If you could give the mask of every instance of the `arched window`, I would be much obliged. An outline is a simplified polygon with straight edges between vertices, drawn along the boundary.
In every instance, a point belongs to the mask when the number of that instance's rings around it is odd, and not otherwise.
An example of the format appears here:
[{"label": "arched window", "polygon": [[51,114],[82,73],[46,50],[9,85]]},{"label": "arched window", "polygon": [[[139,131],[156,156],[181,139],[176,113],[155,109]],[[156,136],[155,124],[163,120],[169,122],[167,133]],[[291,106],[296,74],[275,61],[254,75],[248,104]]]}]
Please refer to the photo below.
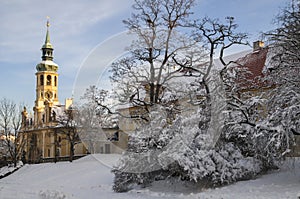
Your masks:
[{"label": "arched window", "polygon": [[51,75],[48,75],[47,78],[47,85],[51,85]]},{"label": "arched window", "polygon": [[40,85],[44,85],[44,75],[40,75]]},{"label": "arched window", "polygon": [[54,80],[54,86],[57,86],[57,77],[55,75]]}]

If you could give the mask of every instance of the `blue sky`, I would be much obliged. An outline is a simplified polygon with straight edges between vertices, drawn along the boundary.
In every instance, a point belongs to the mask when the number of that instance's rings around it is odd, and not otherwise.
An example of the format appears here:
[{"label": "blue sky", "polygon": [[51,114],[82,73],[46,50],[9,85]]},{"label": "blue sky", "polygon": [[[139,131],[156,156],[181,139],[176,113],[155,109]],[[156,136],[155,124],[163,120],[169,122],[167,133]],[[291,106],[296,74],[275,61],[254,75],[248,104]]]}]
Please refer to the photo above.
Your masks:
[{"label": "blue sky", "polygon": [[[73,85],[78,71],[99,44],[107,54],[113,53],[114,49],[111,42],[104,45],[106,41],[114,35],[117,35],[126,30],[121,21],[129,17],[132,9],[133,0],[91,0],[87,1],[81,0],[54,0],[50,1],[30,0],[1,0],[0,5],[0,64],[1,70],[0,77],[1,81],[0,86],[0,98],[4,97],[15,100],[17,102],[23,102],[30,107],[33,106],[35,98],[35,66],[40,62],[41,53],[40,49],[45,39],[46,29],[46,16],[50,16],[50,32],[51,42],[54,47],[54,60],[59,66],[59,96],[61,103],[64,103],[64,99],[72,96]],[[272,21],[274,17],[278,12],[280,7],[284,7],[288,0],[197,0],[198,4],[195,8],[195,15],[198,17],[206,16],[223,19],[227,16],[234,16],[241,32],[246,32],[250,34],[250,42],[259,39],[260,32],[269,30],[273,28]],[[234,48],[231,53],[242,50],[242,48]],[[89,71],[92,73],[99,73],[99,71]]]}]

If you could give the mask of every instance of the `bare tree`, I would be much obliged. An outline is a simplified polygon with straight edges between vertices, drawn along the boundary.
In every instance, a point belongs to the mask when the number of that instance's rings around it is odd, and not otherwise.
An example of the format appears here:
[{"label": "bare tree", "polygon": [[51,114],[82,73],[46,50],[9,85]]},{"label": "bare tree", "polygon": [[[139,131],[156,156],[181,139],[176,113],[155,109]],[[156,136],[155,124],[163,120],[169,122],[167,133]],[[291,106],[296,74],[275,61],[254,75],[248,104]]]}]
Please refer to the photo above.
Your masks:
[{"label": "bare tree", "polygon": [[224,54],[226,50],[235,45],[249,45],[247,39],[248,37],[246,33],[235,32],[238,26],[234,21],[234,17],[226,17],[226,23],[222,23],[219,19],[211,19],[207,17],[201,20],[196,20],[192,26],[196,29],[195,34],[196,37],[200,37],[206,46],[209,53],[209,61],[205,71],[202,77],[202,81],[205,85],[206,90],[209,95],[209,89],[206,83],[210,74],[210,72],[214,66],[214,61],[217,57],[221,62],[223,66],[223,70],[235,60],[230,60],[227,64],[224,60]]},{"label": "bare tree", "polygon": [[[288,69],[293,68],[299,68],[300,56],[300,32],[299,34],[300,24],[299,20],[300,16],[300,5],[299,1],[291,1],[286,8],[282,9],[278,15],[275,19],[275,23],[279,27],[275,29],[264,34],[264,36],[269,40],[269,46],[273,48],[272,64],[272,70],[276,70],[282,72],[281,70],[285,69],[287,67]],[[286,78],[281,80],[286,82]],[[294,82],[288,81],[289,84]],[[289,73],[288,73],[290,75],[294,75]]]},{"label": "bare tree", "polygon": [[[107,102],[108,97],[109,98],[107,90],[97,88],[96,86],[89,86],[91,87],[87,88],[85,92],[81,98],[81,104],[79,104],[77,108],[79,112],[78,113],[81,117],[79,121],[80,125],[88,125],[92,127],[100,127],[98,126],[104,127],[108,125],[108,120],[109,118],[107,117],[110,109],[109,109],[104,106]],[[99,107],[98,104],[102,104],[103,106],[104,107]]]},{"label": "bare tree", "polygon": [[56,135],[61,134],[63,135],[69,145],[69,151],[70,155],[69,159],[71,163],[74,159],[75,145],[80,142],[80,140],[78,132],[78,126],[75,120],[74,119],[76,112],[76,110],[71,107],[68,109],[66,109],[62,115],[58,116],[57,120],[58,124],[55,131]]},{"label": "bare tree", "polygon": [[[136,0],[133,7],[135,11],[129,19],[123,21],[129,31],[137,36],[137,40],[128,48],[130,52],[127,56],[112,64],[111,74],[111,78],[113,82],[117,82],[117,95],[122,102],[129,102],[135,105],[140,105],[145,107],[150,106],[156,103],[161,103],[164,93],[167,89],[168,83],[172,78],[186,75],[183,70],[197,61],[203,60],[205,54],[202,48],[198,44],[196,40],[190,38],[186,35],[187,31],[183,28],[188,24],[189,17],[192,13],[190,8],[194,5],[194,0],[180,0],[176,1],[166,0],[161,1],[157,0]],[[185,63],[180,65],[176,64],[175,61]]]},{"label": "bare tree", "polygon": [[2,130],[1,133],[1,138],[4,143],[4,147],[7,153],[9,159],[10,157],[12,161],[13,162],[15,167],[17,166],[17,162],[21,157],[22,148],[24,144],[24,140],[20,140],[19,137],[19,132],[21,125],[22,120],[22,116],[21,114],[23,106],[21,105],[17,105],[11,100],[4,98],[0,100],[0,126]]},{"label": "bare tree", "polygon": [[[97,144],[103,140],[104,134],[102,128],[110,127],[114,124],[111,120],[112,115],[109,114],[109,111],[113,111],[107,107],[105,101],[108,96],[108,92],[106,90],[100,89],[95,86],[90,86],[85,92],[81,98],[81,103],[76,106],[76,114],[73,116],[78,126],[78,132],[82,141],[87,146],[90,153],[96,153],[97,149]],[[103,106],[98,106],[98,103],[102,105]]]}]

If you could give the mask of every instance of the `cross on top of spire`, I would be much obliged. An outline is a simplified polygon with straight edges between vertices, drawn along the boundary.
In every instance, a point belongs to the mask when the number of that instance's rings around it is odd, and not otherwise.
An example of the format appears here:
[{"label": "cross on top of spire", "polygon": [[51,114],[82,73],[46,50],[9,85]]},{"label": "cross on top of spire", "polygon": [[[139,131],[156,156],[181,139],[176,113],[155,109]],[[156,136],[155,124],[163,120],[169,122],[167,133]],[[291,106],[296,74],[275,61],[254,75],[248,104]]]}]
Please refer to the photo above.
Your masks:
[{"label": "cross on top of spire", "polygon": [[47,16],[47,21],[46,25],[47,29],[45,42],[43,46],[41,47],[44,48],[51,48],[52,49],[53,48],[51,43],[50,42],[50,38],[49,29],[50,25],[49,18],[51,18]]},{"label": "cross on top of spire", "polygon": [[50,17],[48,15],[47,18],[47,23],[46,24],[47,28],[51,26],[50,25],[49,21]]}]

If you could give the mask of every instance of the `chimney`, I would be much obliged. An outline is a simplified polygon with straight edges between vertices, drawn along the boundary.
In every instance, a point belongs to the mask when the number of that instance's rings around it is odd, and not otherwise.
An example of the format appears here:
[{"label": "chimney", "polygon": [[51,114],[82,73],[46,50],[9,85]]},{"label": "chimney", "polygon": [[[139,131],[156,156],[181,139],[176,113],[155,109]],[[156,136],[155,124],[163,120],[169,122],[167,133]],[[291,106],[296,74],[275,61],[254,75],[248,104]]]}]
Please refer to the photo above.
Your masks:
[{"label": "chimney", "polygon": [[66,110],[70,108],[70,107],[73,103],[73,99],[71,98],[66,98],[65,103],[65,108]]},{"label": "chimney", "polygon": [[262,41],[257,41],[253,42],[253,51],[257,51],[263,48],[264,46],[264,42]]}]

